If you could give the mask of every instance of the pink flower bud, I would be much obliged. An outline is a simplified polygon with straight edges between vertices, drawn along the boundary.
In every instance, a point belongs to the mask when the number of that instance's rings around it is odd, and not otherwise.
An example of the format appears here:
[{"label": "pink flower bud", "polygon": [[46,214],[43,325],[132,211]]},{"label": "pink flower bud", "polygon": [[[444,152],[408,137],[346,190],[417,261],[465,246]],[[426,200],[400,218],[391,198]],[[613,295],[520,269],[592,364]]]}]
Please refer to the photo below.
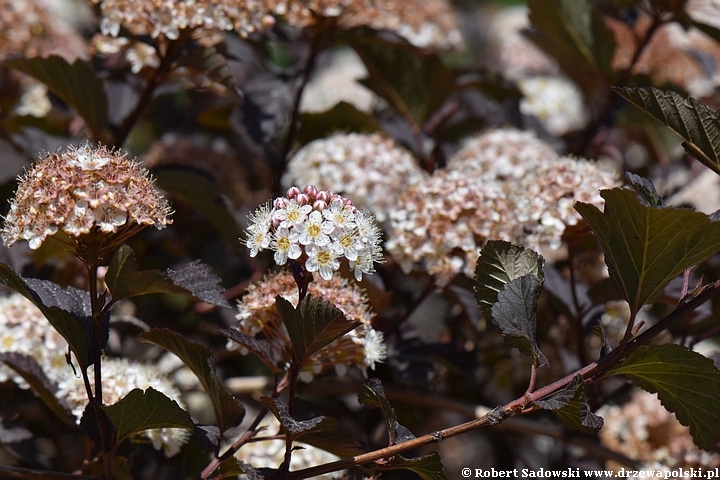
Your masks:
[{"label": "pink flower bud", "polygon": [[313,209],[318,211],[322,211],[323,210],[327,207],[327,203],[325,201],[321,200],[316,200],[313,204]]},{"label": "pink flower bud", "polygon": [[303,193],[307,194],[310,199],[314,200],[318,192],[317,188],[311,185],[304,186]]},{"label": "pink flower bud", "polygon": [[274,208],[278,210],[286,208],[289,204],[289,200],[287,198],[283,197],[279,197],[274,200],[273,204]]},{"label": "pink flower bud", "polygon": [[303,193],[299,193],[295,198],[296,202],[300,205],[305,205],[309,203],[309,196]]},{"label": "pink flower bud", "polygon": [[326,203],[326,204],[330,203],[331,196],[330,192],[322,190],[317,192],[316,197],[315,195],[316,200],[320,200]]},{"label": "pink flower bud", "polygon": [[286,196],[291,199],[295,198],[297,195],[301,193],[301,191],[298,187],[294,186],[290,187],[287,191]]}]

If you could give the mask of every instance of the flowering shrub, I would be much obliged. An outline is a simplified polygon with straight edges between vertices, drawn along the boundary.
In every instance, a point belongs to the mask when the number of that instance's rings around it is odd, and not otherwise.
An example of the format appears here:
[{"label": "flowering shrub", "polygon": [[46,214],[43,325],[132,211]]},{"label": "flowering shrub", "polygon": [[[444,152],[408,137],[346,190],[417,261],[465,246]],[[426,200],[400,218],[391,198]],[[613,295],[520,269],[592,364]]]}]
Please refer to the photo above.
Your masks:
[{"label": "flowering shrub", "polygon": [[719,122],[720,8],[714,2],[548,0],[473,2],[465,0],[55,0],[0,0],[0,196],[6,200],[0,212],[0,478],[301,479],[308,478],[441,480],[502,470],[593,477],[638,470],[637,476],[684,476],[688,468],[709,472],[720,466],[720,371],[717,367],[720,228],[720,126]]}]

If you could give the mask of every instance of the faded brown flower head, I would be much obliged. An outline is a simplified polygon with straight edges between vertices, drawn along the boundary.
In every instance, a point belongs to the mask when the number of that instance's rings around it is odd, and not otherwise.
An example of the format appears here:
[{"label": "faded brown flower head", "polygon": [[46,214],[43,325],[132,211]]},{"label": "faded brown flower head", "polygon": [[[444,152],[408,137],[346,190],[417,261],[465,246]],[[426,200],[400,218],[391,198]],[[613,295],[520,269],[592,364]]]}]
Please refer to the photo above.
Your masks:
[{"label": "faded brown flower head", "polygon": [[97,238],[105,238],[107,242],[98,246],[102,249],[117,245],[144,227],[153,225],[160,229],[171,223],[169,205],[157,188],[148,171],[124,154],[101,145],[94,147],[87,145],[76,147],[70,147],[64,152],[47,155],[21,176],[15,196],[10,202],[10,209],[0,233],[4,242],[8,247],[20,240],[27,240],[31,249],[37,249],[48,236],[53,236],[60,230],[69,237],[72,248],[92,234],[100,234]]},{"label": "faded brown flower head", "polygon": [[[605,405],[596,412],[605,419],[605,425],[599,433],[600,439],[604,446],[619,452],[646,465],[646,469],[679,468],[695,468],[712,469],[720,467],[720,454],[702,451],[694,444],[688,428],[679,423],[675,415],[664,408],[656,395],[637,389],[628,402],[622,405]],[[618,471],[622,466],[608,461],[607,467]]]},{"label": "faded brown flower head", "polygon": [[[321,280],[310,282],[307,294],[321,298],[334,304],[349,320],[360,322],[361,326],[333,342],[311,357],[302,368],[300,378],[308,382],[316,375],[334,369],[337,374],[344,375],[350,366],[355,365],[363,369],[369,367],[374,369],[377,362],[381,362],[385,359],[386,351],[382,333],[373,329],[370,323],[373,316],[366,294],[358,287],[336,276],[326,281]],[[238,303],[237,330],[245,335],[266,339],[280,360],[290,363],[292,356],[292,344],[275,305],[275,296],[280,295],[296,306],[298,302],[298,290],[295,281],[290,273],[284,271],[267,275],[260,283],[251,285],[247,293]],[[234,350],[240,348],[243,353],[248,352],[230,340],[227,349]]]},{"label": "faded brown flower head", "polygon": [[418,165],[416,159],[405,149],[389,138],[379,134],[338,133],[330,137],[313,141],[298,151],[289,162],[287,171],[283,178],[284,185],[314,185],[321,189],[332,190],[343,194],[352,199],[357,206],[371,211],[380,223],[386,221],[390,210],[396,205],[399,193],[404,188],[427,177]]},{"label": "faded brown flower head", "polygon": [[431,178],[411,185],[400,196],[397,206],[390,211],[390,230],[386,248],[407,272],[418,264],[436,277],[438,284],[446,284],[455,275],[461,272],[472,278],[479,251],[487,240],[495,239],[508,241],[536,249],[543,247],[557,248],[561,246],[561,237],[568,225],[575,225],[581,218],[572,206],[578,201],[601,206],[603,201],[599,190],[619,186],[618,174],[608,166],[584,160],[558,156],[553,150],[529,133],[510,129],[501,129],[488,132],[467,141],[465,145],[448,163],[447,169],[436,171]]},{"label": "faded brown flower head", "polygon": [[84,39],[56,15],[48,11],[39,0],[0,0],[0,46],[0,59],[4,59],[13,54],[19,54],[29,57],[47,56],[53,54],[60,55],[71,63],[85,52]]},{"label": "faded brown flower head", "polygon": [[276,17],[284,18],[292,25],[302,28],[313,24],[318,17],[333,17],[341,28],[351,28],[361,26],[394,31],[418,46],[456,47],[462,43],[458,27],[458,21],[450,4],[444,0],[379,0],[372,2],[361,0],[278,0],[252,1],[239,3],[231,0],[188,0],[166,1],[140,0],[91,0],[95,4],[99,4],[102,15],[101,28],[103,34],[117,36],[122,26],[134,35],[163,36],[171,40],[179,38],[181,30],[234,31],[243,36],[256,31],[261,31],[273,25]]}]

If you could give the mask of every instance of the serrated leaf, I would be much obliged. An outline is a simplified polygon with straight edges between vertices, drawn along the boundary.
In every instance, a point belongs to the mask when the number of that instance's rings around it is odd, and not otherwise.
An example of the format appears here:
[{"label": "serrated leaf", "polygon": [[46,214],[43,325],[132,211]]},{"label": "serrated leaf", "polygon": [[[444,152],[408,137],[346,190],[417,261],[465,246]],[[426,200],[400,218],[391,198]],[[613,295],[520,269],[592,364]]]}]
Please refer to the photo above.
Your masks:
[{"label": "serrated leaf", "polygon": [[29,384],[33,391],[57,417],[68,425],[75,425],[74,417],[71,419],[68,413],[59,402],[55,394],[58,389],[58,385],[47,377],[34,357],[15,352],[0,353],[0,362],[4,362],[8,366],[16,372]]},{"label": "serrated leaf", "polygon": [[381,469],[386,470],[405,469],[410,470],[417,474],[423,480],[448,480],[447,473],[444,468],[440,455],[435,452],[428,455],[407,459],[399,455],[395,456],[390,466]]},{"label": "serrated leaf", "polygon": [[620,189],[602,190],[601,195],[605,200],[604,213],[591,204],[578,203],[574,206],[591,228],[601,245],[613,284],[629,304],[632,312],[638,312],[643,305],[651,302],[660,295],[669,282],[686,269],[707,259],[720,249],[720,224],[713,222],[703,213],[673,208],[656,208],[643,205],[633,191]]},{"label": "serrated leaf", "polygon": [[628,375],[636,385],[652,393],[657,393],[661,402],[666,409],[674,413],[682,424],[689,427],[694,441],[699,447],[709,451],[715,446],[720,430],[720,373],[711,360],[680,345],[664,345],[660,346],[638,348],[619,364],[608,371],[609,375]]},{"label": "serrated leaf", "polygon": [[497,301],[498,295],[503,289],[506,284],[513,280],[529,274],[535,275],[542,281],[544,277],[542,270],[543,261],[542,257],[532,250],[520,246],[516,246],[504,241],[492,240],[487,242],[481,251],[475,271],[475,296],[482,311],[488,321],[492,319],[492,307]]},{"label": "serrated leaf", "polygon": [[232,245],[237,244],[237,239],[242,236],[242,230],[237,223],[234,216],[229,211],[227,203],[218,192],[218,187],[208,175],[200,171],[185,167],[173,166],[166,166],[152,170],[159,187],[177,200],[181,201],[189,207],[200,213],[218,232],[222,237]]},{"label": "serrated leaf", "polygon": [[547,410],[557,410],[566,406],[574,398],[578,388],[582,385],[582,378],[578,376],[573,379],[574,380],[561,390],[550,396],[540,400],[537,400],[533,403],[540,408]]},{"label": "serrated leaf", "polygon": [[548,360],[540,350],[536,340],[537,322],[536,315],[537,303],[542,287],[542,281],[535,274],[529,274],[513,280],[506,284],[498,295],[498,300],[491,308],[492,320],[508,343],[527,355],[532,356],[534,365],[540,368],[548,366]]},{"label": "serrated leaf", "polygon": [[338,420],[330,417],[319,416],[306,420],[297,420],[292,417],[278,399],[265,396],[261,396],[258,400],[259,403],[267,408],[278,420],[288,436],[294,441],[306,435],[327,431],[335,431],[339,429],[340,425]]},{"label": "serrated leaf", "polygon": [[[557,417],[569,428],[577,430],[588,434],[597,432],[601,429],[604,423],[603,419],[592,412],[587,403],[582,377],[576,376],[570,384],[558,394],[557,398],[551,398],[546,400],[545,407],[550,407],[565,403],[561,408],[550,408]],[[568,396],[570,396],[570,400],[566,401]]]},{"label": "serrated leaf", "polygon": [[207,451],[213,450],[214,448],[218,446],[222,438],[222,433],[218,427],[213,425],[202,425],[193,420],[194,426],[194,433],[195,443],[200,450]]},{"label": "serrated leaf", "polygon": [[405,427],[399,423],[395,412],[385,396],[381,381],[376,378],[372,378],[364,384],[358,395],[358,400],[361,404],[370,405],[380,408],[386,421],[389,437],[389,445],[394,445],[415,438],[413,434]]},{"label": "serrated leaf", "polygon": [[573,80],[585,93],[589,93],[599,87],[601,83],[611,84],[615,74],[612,68],[612,59],[615,49],[614,37],[604,23],[603,19],[587,0],[533,0],[528,3],[528,17],[535,30],[525,32],[528,37],[548,54],[556,59],[563,73]]},{"label": "serrated leaf", "polygon": [[179,406],[176,401],[171,399],[162,393],[149,386],[144,392],[139,387],[132,390],[115,404],[104,407],[105,412],[112,422],[116,430],[117,440],[121,441],[136,433],[147,430],[159,428],[182,428],[194,431],[194,425],[188,413]]},{"label": "serrated leaf", "polygon": [[244,416],[245,409],[226,388],[218,378],[211,365],[214,365],[214,357],[208,348],[198,343],[187,340],[179,334],[167,329],[155,329],[138,335],[138,340],[157,345],[169,351],[179,357],[187,367],[195,373],[206,392],[210,398],[218,427],[223,432],[238,425]]},{"label": "serrated leaf", "polygon": [[212,273],[210,267],[195,261],[176,271],[168,269],[166,273],[159,270],[138,271],[134,253],[128,245],[122,245],[115,253],[108,268],[106,275],[106,283],[112,295],[113,301],[131,297],[156,293],[167,293],[183,295],[215,305],[230,308],[229,304],[222,294],[222,289],[219,284],[219,278]]},{"label": "serrated leaf", "polygon": [[107,124],[107,101],[103,84],[89,62],[79,59],[70,65],[64,58],[57,56],[51,56],[46,58],[41,57],[8,59],[2,62],[3,67],[15,69],[31,76],[48,86],[50,90],[67,104],[76,110],[85,121],[89,128],[97,133],[104,129]]},{"label": "serrated leaf", "polygon": [[331,303],[320,298],[307,295],[296,309],[287,299],[277,295],[276,304],[281,317],[290,337],[294,350],[295,359],[300,364],[327,345],[360,325],[360,323],[348,320],[342,312]]},{"label": "serrated leaf", "polygon": [[[88,339],[92,333],[87,329],[90,325],[85,325],[70,312],[58,306],[56,300],[54,305],[45,305],[44,300],[53,303],[50,293],[55,289],[39,287],[47,286],[47,281],[35,281],[34,285],[42,291],[38,292],[29,286],[26,280],[7,265],[0,263],[0,283],[24,296],[39,308],[48,321],[68,343],[82,369],[86,369],[91,363],[89,343]],[[59,291],[63,291],[60,287],[55,285]]]},{"label": "serrated leaf", "polygon": [[279,373],[285,370],[281,366],[282,360],[279,356],[276,351],[268,341],[263,339],[259,339],[242,333],[235,329],[220,329],[219,333],[241,345],[257,356],[273,373]]},{"label": "serrated leaf", "polygon": [[716,173],[720,175],[720,119],[717,113],[703,103],[691,97],[686,99],[671,90],[666,92],[655,88],[625,88],[612,88],[615,92],[668,127],[685,141],[683,145],[688,153]]},{"label": "serrated leaf", "polygon": [[649,206],[658,207],[663,207],[666,205],[651,181],[645,178],[630,172],[626,172],[625,177],[635,191],[642,196]]},{"label": "serrated leaf", "polygon": [[302,146],[314,140],[327,137],[339,131],[351,133],[352,132],[373,133],[381,130],[381,127],[377,121],[366,113],[360,111],[352,104],[342,101],[325,111],[314,113],[305,113],[301,114],[301,125],[297,132],[297,139]]},{"label": "serrated leaf", "polygon": [[362,36],[349,39],[349,44],[358,54],[368,70],[368,77],[361,82],[386,101],[405,119],[410,119],[419,125],[431,114],[440,107],[447,98],[457,89],[454,72],[443,64],[439,56],[433,53],[424,52],[411,45],[387,40],[377,37]]}]

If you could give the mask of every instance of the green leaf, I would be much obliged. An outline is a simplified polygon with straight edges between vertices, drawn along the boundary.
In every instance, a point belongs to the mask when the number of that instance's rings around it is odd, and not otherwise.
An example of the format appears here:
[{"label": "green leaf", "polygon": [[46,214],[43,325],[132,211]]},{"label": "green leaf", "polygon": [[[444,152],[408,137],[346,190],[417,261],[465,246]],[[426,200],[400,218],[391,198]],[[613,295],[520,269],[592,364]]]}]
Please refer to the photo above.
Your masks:
[{"label": "green leaf", "polygon": [[537,303],[542,287],[542,280],[534,274],[528,274],[507,283],[499,294],[497,302],[493,305],[491,310],[493,322],[498,328],[508,343],[527,355],[532,356],[534,365],[541,368],[548,365],[548,360],[540,350],[536,342],[537,321],[536,317]]},{"label": "green leaf", "polygon": [[413,434],[405,427],[398,422],[396,414],[385,396],[381,381],[376,378],[372,378],[364,384],[358,395],[358,399],[361,404],[370,405],[380,408],[386,421],[389,435],[389,445],[393,445],[399,443],[415,438]]},{"label": "green leaf", "polygon": [[294,350],[295,359],[301,364],[316,352],[360,325],[360,323],[348,320],[340,310],[331,303],[310,295],[306,296],[296,309],[286,298],[278,295],[276,299],[276,304],[281,317],[290,337]]},{"label": "green leaf", "polygon": [[602,82],[611,84],[615,75],[612,66],[612,58],[615,51],[614,35],[608,30],[601,16],[587,0],[530,0],[528,4],[528,18],[536,29],[525,33],[531,40],[548,54],[556,59],[563,73],[573,80],[587,94],[598,88]]},{"label": "green leaf", "polygon": [[444,468],[440,455],[435,452],[431,454],[415,458],[407,459],[399,455],[395,456],[390,466],[382,468],[382,470],[406,469],[412,471],[418,475],[422,480],[448,480],[447,473]]},{"label": "green leaf", "polygon": [[439,108],[456,89],[455,74],[452,70],[444,66],[441,60],[436,54],[424,52],[411,45],[389,41],[376,37],[363,36],[350,39],[349,44],[358,54],[368,70],[368,76],[362,83],[388,102],[402,117],[419,125],[431,114]]},{"label": "green leaf", "polygon": [[282,359],[275,348],[267,340],[246,335],[233,328],[234,329],[224,329],[218,330],[221,334],[246,348],[255,355],[274,373],[279,373],[284,371]]},{"label": "green leaf", "polygon": [[95,132],[103,130],[107,124],[107,101],[103,84],[94,70],[90,62],[78,59],[73,64],[69,64],[66,60],[58,56],[51,56],[46,58],[41,57],[8,59],[2,62],[3,67],[15,69],[31,76],[48,86],[50,90],[67,104],[76,110],[85,121],[89,128]]},{"label": "green leaf", "polygon": [[113,301],[131,297],[156,293],[167,293],[188,296],[194,299],[229,308],[230,306],[221,293],[222,289],[218,284],[220,279],[211,273],[210,267],[194,262],[177,271],[169,270],[165,272],[158,270],[138,271],[136,258],[132,249],[126,245],[122,245],[115,253],[108,268],[105,279],[112,296]]},{"label": "green leaf", "polygon": [[535,275],[542,281],[544,277],[542,272],[543,258],[533,251],[520,246],[516,246],[504,241],[492,240],[487,242],[481,251],[475,271],[476,277],[474,289],[476,299],[488,322],[492,319],[492,306],[498,301],[498,294],[502,291],[506,284],[513,280],[529,274]]},{"label": "green leaf", "polygon": [[720,175],[720,120],[717,113],[703,103],[691,97],[687,99],[672,91],[664,91],[654,88],[612,88],[615,92],[665,125],[684,140],[683,146],[688,153],[716,173]]},{"label": "green leaf", "polygon": [[628,375],[636,385],[652,393],[657,393],[660,400],[667,410],[673,412],[682,424],[689,427],[694,441],[699,447],[709,451],[715,446],[720,430],[720,372],[709,359],[680,345],[663,345],[651,347],[641,347],[633,352],[617,366],[609,370],[608,375]]},{"label": "green leaf", "polygon": [[343,101],[335,105],[331,108],[323,112],[313,113],[305,113],[301,114],[301,125],[297,133],[297,139],[302,146],[316,139],[325,138],[338,131],[347,132],[355,132],[370,133],[381,131],[381,128],[377,121],[368,115],[360,111],[353,105]]},{"label": "green leaf", "polygon": [[156,329],[138,335],[138,340],[157,345],[169,351],[179,357],[195,374],[210,398],[218,427],[223,432],[238,425],[244,416],[246,410],[236,400],[217,377],[214,366],[215,359],[209,349],[203,345],[188,340],[179,334],[167,329]]},{"label": "green leaf", "polygon": [[267,408],[278,420],[288,436],[294,441],[306,435],[322,432],[330,432],[339,430],[340,425],[338,420],[330,417],[319,416],[306,420],[297,420],[292,417],[278,399],[265,396],[261,396],[258,400],[259,403]]},{"label": "green leaf", "polygon": [[658,207],[664,207],[665,204],[662,198],[651,181],[645,178],[630,172],[626,172],[625,177],[635,191],[642,196],[649,206]]},{"label": "green leaf", "polygon": [[569,428],[590,434],[599,431],[602,427],[604,423],[603,419],[592,412],[587,403],[582,377],[576,376],[572,382],[556,395],[543,401],[534,402],[543,408],[552,410],[555,415]]},{"label": "green leaf", "polygon": [[181,201],[204,216],[207,221],[218,231],[222,237],[232,245],[237,244],[237,239],[242,236],[242,230],[229,210],[226,202],[218,192],[218,188],[212,179],[200,171],[185,167],[165,166],[153,170],[158,186],[176,199]]},{"label": "green leaf", "polygon": [[0,354],[0,362],[3,362],[20,375],[30,386],[34,392],[56,416],[70,426],[75,426],[74,420],[59,402],[55,394],[58,388],[44,373],[34,357],[27,355],[14,352],[5,352]]},{"label": "green leaf", "polygon": [[116,403],[112,405],[104,407],[105,412],[116,428],[117,439],[118,443],[136,433],[146,430],[160,428],[182,428],[194,431],[194,425],[189,414],[178,405],[175,401],[149,386],[144,392],[139,388],[134,389]]},{"label": "green leaf", "polygon": [[707,259],[720,249],[720,224],[713,222],[702,213],[672,208],[656,208],[643,205],[633,191],[620,189],[602,190],[601,195],[605,200],[604,213],[591,204],[578,203],[574,206],[591,228],[601,245],[613,284],[629,304],[633,312],[638,312],[643,305],[651,302],[660,295],[669,282],[686,269]]},{"label": "green leaf", "polygon": [[525,33],[529,38],[548,54],[556,59],[563,73],[573,80],[585,93],[589,93],[603,84],[611,84],[615,75],[612,66],[612,59],[615,49],[614,35],[607,28],[602,18],[588,0],[531,0],[528,4],[529,9],[528,18],[536,29]]},{"label": "green leaf", "polygon": [[48,321],[68,343],[76,358],[81,369],[85,370],[90,363],[88,333],[82,323],[72,313],[57,306],[47,306],[41,299],[37,292],[27,284],[26,280],[7,265],[0,263],[0,283],[17,292],[32,302],[41,311]]}]

